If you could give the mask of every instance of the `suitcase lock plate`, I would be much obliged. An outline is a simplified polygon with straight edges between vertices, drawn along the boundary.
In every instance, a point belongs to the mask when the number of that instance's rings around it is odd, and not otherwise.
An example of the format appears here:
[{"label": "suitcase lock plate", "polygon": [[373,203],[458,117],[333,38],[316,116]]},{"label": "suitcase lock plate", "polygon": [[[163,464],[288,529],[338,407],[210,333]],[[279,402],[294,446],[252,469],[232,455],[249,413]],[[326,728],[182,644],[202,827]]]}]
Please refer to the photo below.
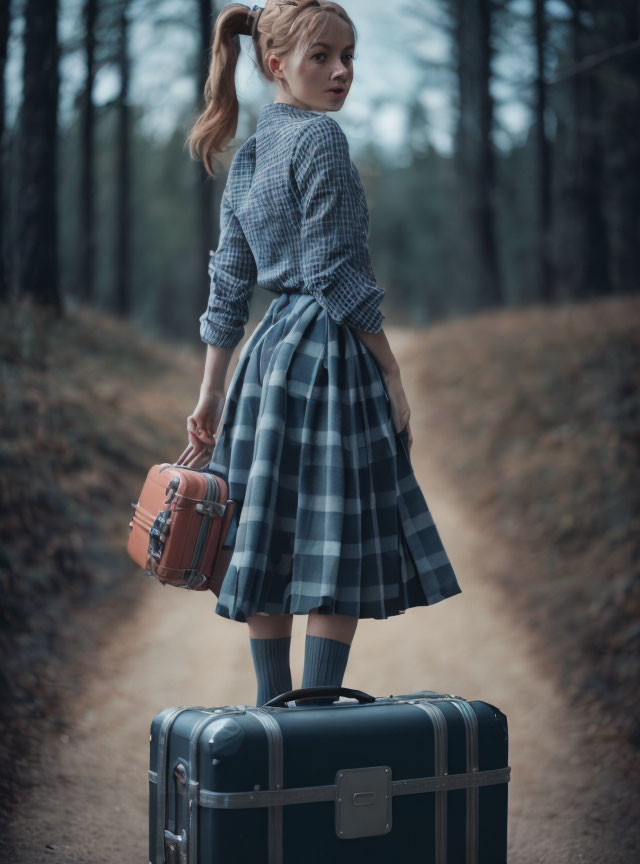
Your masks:
[{"label": "suitcase lock plate", "polygon": [[335,829],[338,837],[344,839],[387,834],[392,828],[392,774],[390,766],[374,766],[370,767],[339,770],[336,775]]}]

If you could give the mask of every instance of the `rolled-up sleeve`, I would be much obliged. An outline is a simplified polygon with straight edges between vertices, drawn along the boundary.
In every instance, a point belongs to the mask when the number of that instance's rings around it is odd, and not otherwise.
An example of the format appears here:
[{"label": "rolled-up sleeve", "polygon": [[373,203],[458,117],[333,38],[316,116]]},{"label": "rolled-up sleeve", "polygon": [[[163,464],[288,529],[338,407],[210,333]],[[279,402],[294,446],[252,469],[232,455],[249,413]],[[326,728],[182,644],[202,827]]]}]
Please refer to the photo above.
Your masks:
[{"label": "rolled-up sleeve", "polygon": [[249,304],[257,278],[257,270],[254,257],[226,192],[222,196],[220,216],[220,236],[217,249],[210,257],[208,271],[210,278],[210,292],[206,312],[199,318],[201,340],[212,345],[234,348],[243,338],[249,315]]},{"label": "rolled-up sleeve", "polygon": [[309,124],[296,143],[293,165],[301,206],[302,271],[305,286],[334,320],[375,334],[382,329],[384,317],[378,306],[386,292],[376,282],[368,247],[369,214],[364,190],[356,167],[350,159],[347,139],[338,123],[332,117],[324,116]]}]

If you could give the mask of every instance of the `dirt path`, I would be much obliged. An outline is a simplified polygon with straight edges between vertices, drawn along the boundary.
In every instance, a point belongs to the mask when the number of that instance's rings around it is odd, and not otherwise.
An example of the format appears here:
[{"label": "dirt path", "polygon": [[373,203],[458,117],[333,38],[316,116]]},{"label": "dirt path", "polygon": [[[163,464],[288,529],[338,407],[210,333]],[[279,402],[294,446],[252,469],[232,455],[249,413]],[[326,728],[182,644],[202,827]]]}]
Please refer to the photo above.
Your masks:
[{"label": "dirt path", "polygon": [[[498,572],[513,566],[517,556],[495,543],[490,532],[475,513],[465,512],[463,490],[450,489],[421,433],[420,404],[412,384],[412,342],[404,339],[397,349],[413,414],[414,467],[458,576],[463,593],[432,608],[413,609],[394,620],[360,622],[343,683],[379,696],[422,689],[440,690],[494,703],[508,715],[510,730],[509,864],[633,861],[633,814],[625,784],[602,759],[607,753],[581,713],[570,706],[537,659],[535,640],[513,613],[508,600],[498,588]],[[147,862],[147,782],[148,732],[151,719],[165,706],[183,704],[255,704],[256,688],[246,626],[214,616],[214,595],[187,594],[157,585],[140,576],[143,599],[133,617],[118,627],[94,667],[98,672],[75,710],[77,722],[68,739],[47,742],[43,772],[46,780],[24,798],[13,823],[15,862],[128,862]],[[301,682],[306,618],[295,619],[291,655],[294,687]]]}]

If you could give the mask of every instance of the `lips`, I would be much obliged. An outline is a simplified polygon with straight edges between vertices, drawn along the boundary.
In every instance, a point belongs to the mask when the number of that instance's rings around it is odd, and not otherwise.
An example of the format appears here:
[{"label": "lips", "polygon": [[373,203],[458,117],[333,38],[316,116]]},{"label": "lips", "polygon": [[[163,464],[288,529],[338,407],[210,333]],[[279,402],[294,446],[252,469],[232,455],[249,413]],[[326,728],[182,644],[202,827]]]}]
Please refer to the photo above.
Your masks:
[{"label": "lips", "polygon": [[336,94],[340,94],[345,92],[345,88],[343,87],[336,87],[334,88],[330,88],[328,92],[331,92]]}]

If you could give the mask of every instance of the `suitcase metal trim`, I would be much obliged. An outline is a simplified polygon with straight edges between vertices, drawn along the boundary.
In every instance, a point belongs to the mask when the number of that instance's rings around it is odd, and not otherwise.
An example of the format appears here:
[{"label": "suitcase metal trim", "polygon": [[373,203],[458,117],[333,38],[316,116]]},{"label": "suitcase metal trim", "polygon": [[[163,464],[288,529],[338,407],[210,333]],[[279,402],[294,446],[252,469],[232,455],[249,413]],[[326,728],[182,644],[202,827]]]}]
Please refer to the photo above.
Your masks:
[{"label": "suitcase metal trim", "polygon": [[[469,786],[466,793],[466,862],[478,862],[479,794],[477,786]],[[460,700],[452,703],[462,714],[465,725],[467,745],[466,749],[467,771],[478,772],[478,723],[476,714],[466,701]]]},{"label": "suitcase metal trim", "polygon": [[[294,787],[278,790],[264,790],[228,793],[200,789],[198,797],[199,806],[217,809],[235,809],[265,807],[336,800],[338,787],[333,784],[324,786],[302,787]],[[409,779],[405,780],[391,780],[392,796],[424,793],[433,791],[438,792],[492,785],[509,782],[511,767],[503,768]],[[158,783],[156,772],[148,771],[148,780],[153,783]]]},{"label": "suitcase metal trim", "polygon": [[158,744],[158,762],[161,774],[158,778],[158,811],[163,814],[162,822],[158,822],[156,833],[156,860],[161,862],[165,860],[165,827],[166,797],[167,751],[168,736],[174,721],[184,711],[189,710],[188,706],[180,706],[171,710],[164,719],[159,735]]},{"label": "suitcase metal trim", "polygon": [[[436,776],[448,776],[447,745],[447,723],[445,715],[438,706],[427,701],[413,703],[430,716],[434,730],[434,764]],[[435,792],[435,851],[434,864],[447,864],[447,789],[440,789]]]}]

